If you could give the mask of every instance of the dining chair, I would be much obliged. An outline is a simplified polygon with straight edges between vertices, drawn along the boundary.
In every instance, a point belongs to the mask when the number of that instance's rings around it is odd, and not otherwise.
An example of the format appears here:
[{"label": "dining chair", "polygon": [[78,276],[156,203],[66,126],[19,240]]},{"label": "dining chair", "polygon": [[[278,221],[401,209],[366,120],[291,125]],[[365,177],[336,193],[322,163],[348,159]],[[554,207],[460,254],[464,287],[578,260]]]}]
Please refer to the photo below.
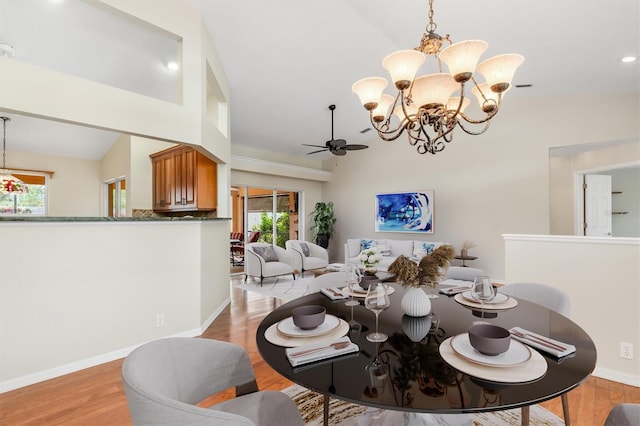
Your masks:
[{"label": "dining chair", "polygon": [[[560,289],[545,284],[521,282],[523,283],[511,283],[504,286],[500,287],[499,292],[513,297],[517,299],[521,299],[541,305],[562,315],[569,318],[571,310],[571,301],[569,296]],[[567,392],[561,395],[565,424],[570,424],[570,416]],[[529,409],[526,406],[523,410],[523,416],[525,415],[524,411]]]},{"label": "dining chair", "polygon": [[314,293],[324,288],[337,287],[343,287],[347,285],[345,278],[345,272],[330,272],[318,276],[313,279],[309,284],[307,289],[306,294]]},{"label": "dining chair", "polygon": [[569,318],[571,310],[571,301],[568,295],[559,289],[545,284],[533,283],[526,283],[514,283],[508,284],[500,288],[500,292],[516,298],[520,298],[544,306]]},{"label": "dining chair", "polygon": [[[198,338],[174,337],[152,341],[137,348],[127,356],[122,366],[122,380],[132,420],[134,425],[255,425],[303,425],[302,417],[296,405],[290,397],[280,391],[258,391],[253,369],[246,350],[240,345],[210,339]],[[195,405],[210,396],[235,386],[236,397],[207,408]]]},{"label": "dining chair", "polygon": [[609,413],[608,417],[606,418],[604,426],[635,426],[640,425],[640,404],[624,403],[623,404],[619,404],[613,407]]}]

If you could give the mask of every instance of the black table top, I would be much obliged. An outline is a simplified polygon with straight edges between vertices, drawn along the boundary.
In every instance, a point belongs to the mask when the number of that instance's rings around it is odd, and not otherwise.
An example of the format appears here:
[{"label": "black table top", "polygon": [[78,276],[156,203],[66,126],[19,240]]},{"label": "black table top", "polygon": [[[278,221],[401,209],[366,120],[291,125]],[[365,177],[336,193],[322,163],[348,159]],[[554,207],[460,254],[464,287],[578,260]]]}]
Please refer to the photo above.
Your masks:
[{"label": "black table top", "polygon": [[[576,387],[592,373],[596,362],[596,351],[594,343],[584,330],[567,318],[539,305],[520,300],[516,308],[499,312],[495,318],[485,318],[485,321],[507,328],[517,326],[576,346],[576,353],[560,360],[541,351],[548,365],[547,373],[541,378],[532,382],[512,384],[490,382],[472,377],[453,368],[442,359],[438,350],[439,344],[447,338],[465,332],[473,322],[479,320],[472,310],[458,303],[451,297],[440,294],[437,299],[431,299],[433,315],[439,320],[439,328],[416,344],[403,332],[400,302],[405,289],[395,283],[388,283],[397,289],[390,297],[393,305],[379,315],[379,329],[391,337],[384,343],[371,343],[365,337],[375,326],[375,315],[361,304],[352,308],[345,305],[345,300],[333,301],[320,293],[304,296],[283,305],[271,313],[261,322],[256,335],[258,349],[263,358],[272,368],[291,381],[317,392],[354,403],[390,409],[421,412],[454,413],[502,410],[535,404],[558,396]],[[290,316],[292,308],[309,304],[318,304],[326,307],[328,313],[349,321],[353,311],[353,319],[362,325],[362,333],[349,336],[361,348],[359,353],[296,367],[290,365],[285,354],[285,348],[272,344],[265,339],[264,334],[268,327]],[[374,361],[376,356],[388,366],[389,376],[384,389],[372,389],[366,367]],[[405,324],[409,317],[404,316]]]}]

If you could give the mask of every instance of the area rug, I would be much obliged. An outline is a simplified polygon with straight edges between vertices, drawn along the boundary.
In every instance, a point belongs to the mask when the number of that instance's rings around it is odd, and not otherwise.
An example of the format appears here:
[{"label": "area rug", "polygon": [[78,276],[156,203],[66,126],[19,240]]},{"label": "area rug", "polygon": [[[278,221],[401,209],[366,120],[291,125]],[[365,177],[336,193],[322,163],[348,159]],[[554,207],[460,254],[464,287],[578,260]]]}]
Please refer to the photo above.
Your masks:
[{"label": "area rug", "polygon": [[250,277],[246,283],[243,281],[234,281],[233,287],[256,293],[289,301],[306,294],[309,285],[313,277],[297,278],[294,281],[291,275],[271,278],[265,278],[261,287],[259,280],[255,280]]},{"label": "area rug", "polygon": [[[454,415],[437,415],[385,410],[363,406],[331,398],[329,406],[329,424],[333,426],[385,426],[389,425],[418,426],[426,425],[451,426],[520,426],[520,409],[495,412]],[[293,385],[282,391],[293,399],[303,416],[304,424],[308,426],[321,426],[323,422],[323,396],[298,385]],[[547,410],[537,405],[533,405],[530,409],[530,426],[557,426],[564,425],[563,420]]]}]

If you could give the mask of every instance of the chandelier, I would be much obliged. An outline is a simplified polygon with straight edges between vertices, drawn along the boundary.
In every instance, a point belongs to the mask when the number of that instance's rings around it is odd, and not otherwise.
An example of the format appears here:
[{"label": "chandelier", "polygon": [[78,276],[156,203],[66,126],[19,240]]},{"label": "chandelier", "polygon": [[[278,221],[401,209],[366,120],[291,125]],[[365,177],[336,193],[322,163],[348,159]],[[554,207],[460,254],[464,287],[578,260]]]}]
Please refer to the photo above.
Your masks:
[{"label": "chandelier", "polygon": [[[524,61],[524,56],[517,54],[505,54],[486,59],[478,65],[478,60],[488,47],[488,43],[481,40],[470,40],[452,43],[448,35],[442,37],[435,32],[437,27],[433,20],[433,0],[429,0],[429,21],[419,46],[412,50],[400,50],[386,56],[382,62],[398,92],[395,96],[383,93],[388,84],[387,80],[381,77],[370,77],[357,81],[351,89],[359,98],[364,108],[370,112],[370,119],[380,138],[386,141],[393,141],[406,131],[410,145],[415,146],[419,154],[441,152],[453,138],[453,132],[457,125],[465,132],[472,135],[483,134],[488,128],[491,120],[498,112],[503,95],[511,88],[511,81],[516,70]],[[473,119],[463,113],[471,102],[467,90],[470,85],[470,92],[477,98],[484,117]],[[426,55],[431,55],[436,59],[439,72],[415,77],[418,69],[426,60]],[[485,81],[479,83],[474,75],[475,69],[484,76]],[[450,73],[442,72],[442,62],[446,63]],[[445,42],[449,45],[442,49]]]},{"label": "chandelier", "polygon": [[28,192],[27,186],[19,179],[13,176],[6,167],[6,123],[11,120],[9,117],[2,116],[0,118],[3,122],[3,160],[2,169],[0,169],[0,194],[19,194]]}]

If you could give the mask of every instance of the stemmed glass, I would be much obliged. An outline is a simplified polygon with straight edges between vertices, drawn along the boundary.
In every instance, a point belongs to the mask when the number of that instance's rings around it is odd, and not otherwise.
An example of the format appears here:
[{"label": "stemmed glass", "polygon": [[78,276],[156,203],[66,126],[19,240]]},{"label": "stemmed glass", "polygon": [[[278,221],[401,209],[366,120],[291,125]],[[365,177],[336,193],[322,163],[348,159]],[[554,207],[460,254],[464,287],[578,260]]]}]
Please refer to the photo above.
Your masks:
[{"label": "stemmed glass", "polygon": [[484,303],[490,301],[494,299],[496,295],[496,290],[491,283],[489,276],[476,276],[473,283],[471,293],[473,298],[481,303],[481,318],[484,319]]},{"label": "stemmed glass", "polygon": [[364,300],[365,307],[375,313],[376,321],[375,332],[371,333],[366,336],[367,340],[374,342],[382,342],[387,340],[388,336],[383,333],[379,333],[378,328],[378,320],[379,314],[390,306],[390,300],[387,291],[387,286],[380,282],[375,282],[370,285]]},{"label": "stemmed glass", "polygon": [[359,305],[359,301],[354,300],[354,292],[359,285],[362,278],[361,271],[357,265],[346,265],[345,279],[350,292],[350,299],[344,305],[351,306],[355,306]]}]

